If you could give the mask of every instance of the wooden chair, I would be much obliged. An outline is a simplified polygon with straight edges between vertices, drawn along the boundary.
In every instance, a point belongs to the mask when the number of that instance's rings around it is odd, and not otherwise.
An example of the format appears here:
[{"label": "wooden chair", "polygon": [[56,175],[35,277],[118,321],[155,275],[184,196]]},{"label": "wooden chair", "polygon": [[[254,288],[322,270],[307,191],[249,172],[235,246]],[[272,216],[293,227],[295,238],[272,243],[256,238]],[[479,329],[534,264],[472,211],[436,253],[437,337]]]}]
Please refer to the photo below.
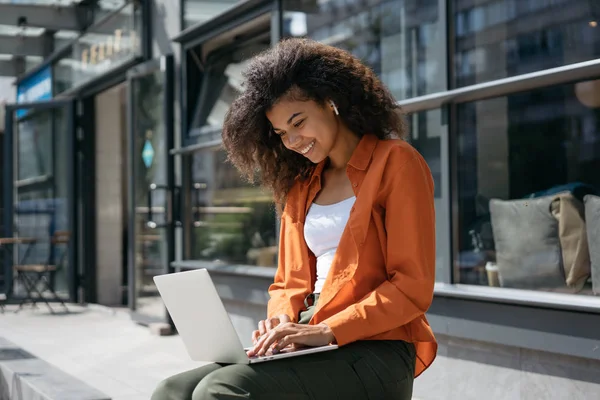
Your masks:
[{"label": "wooden chair", "polygon": [[[0,266],[3,270],[5,264],[11,265],[13,267],[15,266],[13,255],[14,246],[25,245],[26,247],[24,254],[20,259],[18,263],[22,263],[27,260],[27,258],[30,253],[33,246],[37,243],[37,239],[26,237],[13,237],[9,238],[0,238],[0,255],[2,255]],[[13,286],[14,280],[11,282],[4,282],[5,289],[5,293],[0,293],[0,312],[4,313],[4,306],[9,300]]]},{"label": "wooden chair", "polygon": [[[27,301],[31,301],[34,307],[38,301],[43,301],[53,314],[54,312],[48,301],[57,301],[64,307],[67,312],[69,311],[63,300],[57,294],[54,289],[54,278],[56,273],[63,265],[68,253],[70,238],[70,233],[65,231],[56,231],[51,237],[47,260],[45,264],[31,264],[15,265],[14,268],[16,279],[22,284],[26,291],[26,297],[20,302],[17,313]],[[44,290],[50,292],[50,297],[43,295]]]}]

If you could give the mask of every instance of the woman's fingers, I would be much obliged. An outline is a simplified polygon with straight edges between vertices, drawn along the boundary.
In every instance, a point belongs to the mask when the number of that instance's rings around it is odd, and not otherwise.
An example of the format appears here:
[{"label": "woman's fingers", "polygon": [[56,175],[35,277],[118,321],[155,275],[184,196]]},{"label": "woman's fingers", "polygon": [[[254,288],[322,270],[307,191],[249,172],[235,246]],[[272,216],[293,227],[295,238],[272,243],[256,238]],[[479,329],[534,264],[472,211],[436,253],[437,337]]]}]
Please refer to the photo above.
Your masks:
[{"label": "woman's fingers", "polygon": [[259,321],[258,326],[259,335],[261,336],[265,334],[267,332],[266,325],[264,320],[260,320],[262,321]]},{"label": "woman's fingers", "polygon": [[279,318],[275,317],[274,318],[270,318],[266,320],[259,321],[257,331],[253,331],[252,338],[253,341],[255,344],[259,337],[263,336],[270,331],[280,324]]},{"label": "woman's fingers", "polygon": [[280,323],[284,323],[291,322],[291,320],[289,316],[285,314],[283,314],[278,317]]},{"label": "woman's fingers", "polygon": [[294,341],[299,339],[301,335],[298,333],[294,334],[287,335],[281,338],[273,347],[273,352],[276,353],[287,347],[291,345],[294,346]]},{"label": "woman's fingers", "polygon": [[327,333],[321,328],[317,326],[308,326],[296,324],[289,322],[281,324],[258,338],[252,349],[248,351],[248,356],[262,356],[266,354],[271,350],[275,353],[289,346],[295,347],[310,346],[319,346],[329,343]]},{"label": "woman's fingers", "polygon": [[259,330],[254,330],[252,334],[252,338],[253,344],[256,344],[258,340],[261,335]]},{"label": "woman's fingers", "polygon": [[290,323],[286,323],[281,325],[277,328],[270,331],[260,340],[255,348],[257,348],[257,355],[261,356],[267,353],[268,350],[281,339],[287,335],[292,334],[296,332],[298,328],[294,324]]},{"label": "woman's fingers", "polygon": [[252,340],[254,345],[256,346],[260,338],[264,337],[267,333],[271,331],[281,324],[281,321],[279,317],[274,317],[266,320],[259,321],[258,325],[258,329],[252,333]]},{"label": "woman's fingers", "polygon": [[265,321],[266,330],[267,332],[271,330],[276,327],[279,321],[277,318],[270,318]]}]

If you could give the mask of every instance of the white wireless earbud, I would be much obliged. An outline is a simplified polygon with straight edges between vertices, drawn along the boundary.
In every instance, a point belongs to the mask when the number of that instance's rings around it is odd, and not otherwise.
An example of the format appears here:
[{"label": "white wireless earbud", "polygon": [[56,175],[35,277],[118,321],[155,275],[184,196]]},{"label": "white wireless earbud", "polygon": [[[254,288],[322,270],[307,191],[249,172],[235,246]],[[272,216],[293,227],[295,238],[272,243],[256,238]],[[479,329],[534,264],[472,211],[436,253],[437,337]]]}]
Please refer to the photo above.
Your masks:
[{"label": "white wireless earbud", "polygon": [[333,109],[335,114],[338,115],[339,115],[339,112],[334,102],[332,101],[330,101],[330,104]]}]

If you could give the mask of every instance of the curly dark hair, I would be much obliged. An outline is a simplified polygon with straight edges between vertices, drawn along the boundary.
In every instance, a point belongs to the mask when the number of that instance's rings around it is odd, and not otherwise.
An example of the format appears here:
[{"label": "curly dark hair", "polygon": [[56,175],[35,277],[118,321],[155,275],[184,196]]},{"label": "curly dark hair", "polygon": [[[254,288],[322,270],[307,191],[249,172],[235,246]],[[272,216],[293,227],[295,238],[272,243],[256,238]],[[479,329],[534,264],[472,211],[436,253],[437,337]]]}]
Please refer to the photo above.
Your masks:
[{"label": "curly dark hair", "polygon": [[252,182],[258,181],[273,192],[276,203],[283,204],[290,189],[297,179],[304,180],[310,177],[315,165],[298,153],[289,150],[284,146],[280,137],[274,133],[265,113],[279,100],[285,98],[305,101],[312,100],[324,107],[327,100],[333,100],[339,111],[339,117],[351,131],[360,137],[368,133],[373,134],[382,139],[393,137],[405,138],[406,132],[403,115],[393,96],[371,69],[366,66],[358,59],[346,51],[308,39],[286,39],[253,58],[243,74],[245,80],[244,91],[232,104],[225,118],[222,136],[224,146],[228,153],[229,160]]}]

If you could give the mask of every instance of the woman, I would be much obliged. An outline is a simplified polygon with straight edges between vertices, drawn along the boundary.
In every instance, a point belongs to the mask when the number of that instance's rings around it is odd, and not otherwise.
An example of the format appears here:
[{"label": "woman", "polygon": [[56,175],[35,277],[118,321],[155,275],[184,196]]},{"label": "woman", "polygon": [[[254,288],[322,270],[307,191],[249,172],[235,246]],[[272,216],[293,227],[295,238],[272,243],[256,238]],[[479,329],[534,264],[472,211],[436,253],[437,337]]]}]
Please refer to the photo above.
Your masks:
[{"label": "woman", "polygon": [[426,163],[416,150],[401,139],[406,133],[401,113],[393,97],[371,70],[347,52],[309,40],[290,38],[251,60],[245,74],[245,92],[233,102],[224,122],[223,142],[231,160],[250,180],[257,178],[274,193],[277,204],[282,206],[279,263],[274,282],[269,289],[268,317],[253,334],[254,346],[248,353],[251,357],[287,347],[316,346],[337,343],[341,348],[332,351],[251,365],[209,365],[171,377],[161,383],[154,394],[153,400],[174,399],[213,400],[220,399],[411,399],[413,380],[433,362],[438,347],[424,314],[432,302],[435,266],[435,230],[432,177]]}]

